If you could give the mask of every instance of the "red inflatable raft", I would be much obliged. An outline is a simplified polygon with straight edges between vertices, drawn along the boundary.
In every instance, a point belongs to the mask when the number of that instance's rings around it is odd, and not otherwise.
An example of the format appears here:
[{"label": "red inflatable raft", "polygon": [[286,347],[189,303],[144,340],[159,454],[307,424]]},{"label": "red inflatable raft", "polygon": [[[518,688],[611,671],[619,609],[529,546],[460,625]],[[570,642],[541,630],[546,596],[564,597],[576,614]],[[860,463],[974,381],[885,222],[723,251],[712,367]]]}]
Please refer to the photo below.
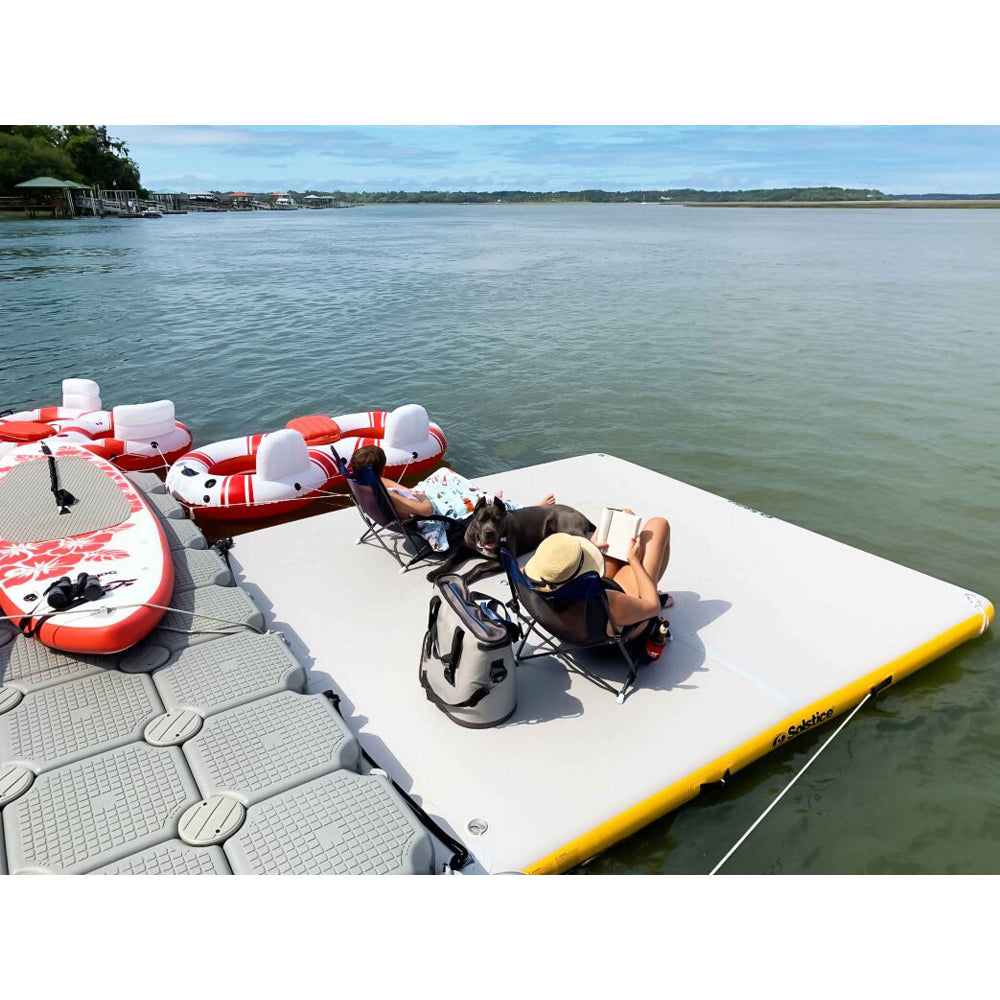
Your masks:
[{"label": "red inflatable raft", "polygon": [[331,449],[349,462],[356,449],[366,445],[381,445],[386,455],[386,475],[419,474],[437,465],[447,447],[444,433],[419,404],[409,404],[392,411],[370,411],[335,417],[312,415],[293,419],[280,431],[234,438],[205,445],[182,456],[170,469],[165,482],[172,495],[200,517],[221,520],[238,520],[278,516],[295,510],[343,483]]}]

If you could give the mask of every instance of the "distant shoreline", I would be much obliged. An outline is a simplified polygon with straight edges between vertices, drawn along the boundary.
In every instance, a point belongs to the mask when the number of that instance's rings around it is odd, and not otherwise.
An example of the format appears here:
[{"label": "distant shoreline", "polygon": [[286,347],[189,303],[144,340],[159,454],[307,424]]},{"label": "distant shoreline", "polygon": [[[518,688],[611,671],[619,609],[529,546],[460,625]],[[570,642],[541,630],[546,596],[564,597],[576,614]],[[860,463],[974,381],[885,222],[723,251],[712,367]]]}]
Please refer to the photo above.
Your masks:
[{"label": "distant shoreline", "polygon": [[1000,209],[1000,200],[891,200],[880,200],[848,201],[731,201],[721,202],[695,201],[675,203],[685,207],[706,208],[811,208],[836,209]]}]

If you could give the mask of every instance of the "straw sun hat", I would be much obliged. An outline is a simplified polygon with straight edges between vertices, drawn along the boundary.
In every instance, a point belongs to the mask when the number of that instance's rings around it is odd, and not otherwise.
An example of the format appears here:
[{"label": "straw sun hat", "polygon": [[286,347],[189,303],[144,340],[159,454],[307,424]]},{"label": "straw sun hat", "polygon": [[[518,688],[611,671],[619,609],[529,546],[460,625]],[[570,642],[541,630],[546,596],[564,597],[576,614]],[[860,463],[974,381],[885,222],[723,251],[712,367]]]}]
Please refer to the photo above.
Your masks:
[{"label": "straw sun hat", "polygon": [[525,575],[544,589],[553,589],[584,573],[593,572],[603,575],[605,567],[604,558],[597,546],[587,538],[565,533],[555,533],[545,538],[523,568]]}]

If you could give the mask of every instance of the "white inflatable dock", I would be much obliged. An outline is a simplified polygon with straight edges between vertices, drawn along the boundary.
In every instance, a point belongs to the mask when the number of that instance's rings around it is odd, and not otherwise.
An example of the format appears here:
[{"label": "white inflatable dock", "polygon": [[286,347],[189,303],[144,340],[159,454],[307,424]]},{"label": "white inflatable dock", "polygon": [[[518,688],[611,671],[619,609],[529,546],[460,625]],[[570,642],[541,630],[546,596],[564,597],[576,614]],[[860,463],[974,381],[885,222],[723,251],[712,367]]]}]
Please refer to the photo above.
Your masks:
[{"label": "white inflatable dock", "polygon": [[[565,872],[698,794],[699,789],[849,709],[874,687],[894,682],[984,631],[994,616],[992,604],[978,595],[608,455],[589,455],[478,479],[522,503],[550,491],[595,519],[603,506],[630,506],[644,516],[663,514],[672,524],[672,559],[662,585],[677,602],[668,612],[675,640],[658,663],[640,670],[637,689],[622,705],[606,690],[554,658],[529,661],[518,670],[518,711],[497,729],[469,730],[455,725],[425,698],[416,671],[432,588],[425,579],[426,567],[400,575],[396,562],[378,547],[354,544],[364,527],[353,509],[275,526],[240,537],[232,555],[243,585],[307,669],[309,691],[337,690],[347,722],[371,756],[443,826],[469,846],[479,871]],[[617,661],[601,659],[594,668],[619,683],[625,676]],[[507,599],[506,581],[500,575],[483,581],[481,588]]]}]

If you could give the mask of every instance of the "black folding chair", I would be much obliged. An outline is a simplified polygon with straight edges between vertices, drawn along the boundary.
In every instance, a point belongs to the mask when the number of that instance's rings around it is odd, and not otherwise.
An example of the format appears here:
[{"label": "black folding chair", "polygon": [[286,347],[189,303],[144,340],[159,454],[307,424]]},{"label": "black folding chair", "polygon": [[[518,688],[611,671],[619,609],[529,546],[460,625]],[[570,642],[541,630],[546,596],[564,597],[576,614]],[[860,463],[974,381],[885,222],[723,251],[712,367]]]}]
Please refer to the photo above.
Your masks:
[{"label": "black folding chair", "polygon": [[[373,469],[367,466],[356,473],[351,470],[346,462],[331,445],[332,455],[347,484],[352,500],[366,527],[356,544],[370,543],[373,539],[390,553],[400,566],[400,573],[405,573],[409,568],[426,559],[443,558],[448,552],[436,552],[416,528],[418,524],[428,521],[442,521],[448,525],[449,547],[457,542],[460,528],[463,532],[466,521],[441,515],[415,515],[403,518],[397,514],[387,489]],[[415,554],[405,561],[400,554],[397,543],[401,537],[415,548]],[[393,540],[391,546],[386,538]]]},{"label": "black folding chair", "polygon": [[[594,675],[574,654],[580,651],[612,647],[620,653],[628,668],[626,680],[617,693],[617,702],[622,703],[635,682],[639,664],[629,648],[629,638],[613,619],[608,598],[609,591],[623,591],[618,584],[593,572],[582,574],[554,590],[541,590],[526,577],[515,558],[506,549],[501,549],[501,560],[510,585],[511,597],[508,606],[521,623],[527,627],[515,655],[517,661],[550,656],[561,657],[601,686],[615,694],[615,688],[603,679]],[[539,637],[540,649],[523,655],[525,644],[533,633]],[[645,622],[628,628],[632,634],[644,634]]]}]

